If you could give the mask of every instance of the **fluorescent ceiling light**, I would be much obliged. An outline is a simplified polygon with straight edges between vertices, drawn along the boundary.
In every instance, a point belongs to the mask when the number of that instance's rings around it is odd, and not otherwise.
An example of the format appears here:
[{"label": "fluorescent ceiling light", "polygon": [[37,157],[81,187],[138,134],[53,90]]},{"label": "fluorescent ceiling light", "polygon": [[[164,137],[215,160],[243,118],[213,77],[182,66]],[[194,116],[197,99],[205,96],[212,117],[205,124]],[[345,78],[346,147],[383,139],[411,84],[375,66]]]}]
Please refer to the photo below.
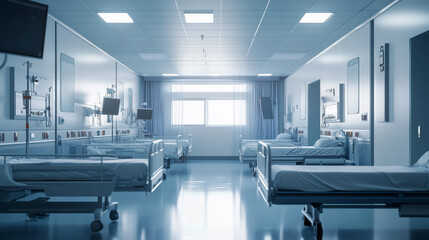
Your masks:
[{"label": "fluorescent ceiling light", "polygon": [[107,23],[132,23],[134,22],[128,14],[129,13],[96,13]]},{"label": "fluorescent ceiling light", "polygon": [[170,73],[168,74],[161,74],[165,77],[172,77],[179,76],[179,74],[175,73]]},{"label": "fluorescent ceiling light", "polygon": [[305,13],[301,20],[300,19],[299,23],[323,23],[329,19],[333,14],[334,13]]},{"label": "fluorescent ceiling light", "polygon": [[186,23],[213,23],[213,12],[184,12]]},{"label": "fluorescent ceiling light", "polygon": [[220,74],[218,73],[211,73],[209,74],[208,75],[208,76],[212,76],[217,77],[215,76],[220,76]]},{"label": "fluorescent ceiling light", "polygon": [[256,75],[259,77],[265,77],[272,76],[272,74],[270,73],[261,73]]}]

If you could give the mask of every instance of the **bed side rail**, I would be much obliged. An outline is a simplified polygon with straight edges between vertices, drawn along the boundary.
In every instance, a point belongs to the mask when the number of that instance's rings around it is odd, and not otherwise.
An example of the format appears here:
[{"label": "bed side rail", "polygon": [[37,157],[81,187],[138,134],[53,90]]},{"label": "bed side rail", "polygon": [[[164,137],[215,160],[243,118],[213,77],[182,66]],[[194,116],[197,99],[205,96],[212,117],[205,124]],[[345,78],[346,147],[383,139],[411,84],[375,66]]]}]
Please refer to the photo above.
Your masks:
[{"label": "bed side rail", "polygon": [[266,143],[262,141],[259,141],[258,146],[257,161],[257,165],[256,170],[258,177],[258,190],[268,205],[271,206],[272,181],[271,180],[271,151],[270,144]]},{"label": "bed side rail", "polygon": [[188,145],[188,152],[191,152],[193,145],[193,134],[189,134],[188,137],[189,138],[188,142],[189,140]]},{"label": "bed side rail", "polygon": [[162,172],[164,164],[164,142],[161,140],[156,140],[152,142],[149,150],[148,167],[149,172],[148,176],[148,180],[151,188],[151,191],[154,191],[157,186],[162,182],[162,178],[163,172]]}]

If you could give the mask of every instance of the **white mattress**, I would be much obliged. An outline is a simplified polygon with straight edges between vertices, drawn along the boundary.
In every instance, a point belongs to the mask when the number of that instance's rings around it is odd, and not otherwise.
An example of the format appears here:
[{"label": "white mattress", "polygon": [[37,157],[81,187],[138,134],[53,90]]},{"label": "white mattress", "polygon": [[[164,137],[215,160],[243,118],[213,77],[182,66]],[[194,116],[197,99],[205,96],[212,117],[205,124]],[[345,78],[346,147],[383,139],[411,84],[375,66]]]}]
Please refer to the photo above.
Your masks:
[{"label": "white mattress", "polygon": [[338,157],[345,156],[345,152],[344,148],[340,147],[329,147],[317,148],[313,146],[294,147],[287,147],[281,146],[275,145],[277,146],[271,146],[271,155],[277,157],[283,157],[281,156],[290,157],[326,157],[331,156]]},{"label": "white mattress", "polygon": [[[95,167],[100,167],[100,158],[97,159],[18,159],[9,161],[13,174],[13,179],[18,182],[41,181],[83,181],[100,180],[100,170],[87,169],[88,166]],[[145,186],[148,175],[148,159],[103,159],[103,166],[112,170],[118,174],[116,187],[130,187]],[[105,171],[105,179],[112,179],[112,173]]]},{"label": "white mattress", "polygon": [[272,165],[273,187],[279,190],[288,190],[295,191],[316,192],[349,191],[429,191],[429,171],[425,168],[394,166],[302,166],[280,165]]},{"label": "white mattress", "polygon": [[[241,151],[242,156],[249,157],[255,157],[256,159],[258,149],[258,145],[259,141],[255,141],[257,140],[254,141],[245,143],[246,144],[243,144]],[[294,146],[291,141],[281,141],[275,140],[265,141],[264,139],[264,142],[269,143],[274,143],[279,146],[288,147],[294,147]]]}]

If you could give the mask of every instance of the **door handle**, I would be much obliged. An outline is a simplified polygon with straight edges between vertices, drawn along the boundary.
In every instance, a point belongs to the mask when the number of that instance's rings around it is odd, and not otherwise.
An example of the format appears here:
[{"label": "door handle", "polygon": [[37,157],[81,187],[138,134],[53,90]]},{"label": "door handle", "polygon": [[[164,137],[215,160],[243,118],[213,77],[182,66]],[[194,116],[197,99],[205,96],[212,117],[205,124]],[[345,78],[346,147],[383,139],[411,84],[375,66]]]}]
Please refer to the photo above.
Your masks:
[{"label": "door handle", "polygon": [[420,140],[421,136],[421,125],[418,125],[418,137]]}]

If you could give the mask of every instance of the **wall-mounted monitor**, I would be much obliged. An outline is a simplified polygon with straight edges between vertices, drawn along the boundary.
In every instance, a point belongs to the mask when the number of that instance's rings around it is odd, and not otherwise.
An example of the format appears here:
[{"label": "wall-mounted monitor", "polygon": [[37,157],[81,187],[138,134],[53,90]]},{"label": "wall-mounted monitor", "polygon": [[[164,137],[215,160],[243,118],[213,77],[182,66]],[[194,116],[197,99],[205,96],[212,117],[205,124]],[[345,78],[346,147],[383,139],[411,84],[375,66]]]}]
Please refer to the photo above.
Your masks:
[{"label": "wall-mounted monitor", "polygon": [[0,0],[0,52],[4,52],[39,58],[43,58],[43,53],[44,47],[46,26],[48,9],[47,5],[25,0]]},{"label": "wall-mounted monitor", "polygon": [[102,109],[102,115],[118,115],[119,111],[120,103],[120,99],[114,98],[106,98],[106,96],[103,100]]},{"label": "wall-mounted monitor", "polygon": [[152,115],[153,111],[151,108],[139,108],[141,109],[137,109],[137,119],[142,120],[150,120],[152,119]]}]

